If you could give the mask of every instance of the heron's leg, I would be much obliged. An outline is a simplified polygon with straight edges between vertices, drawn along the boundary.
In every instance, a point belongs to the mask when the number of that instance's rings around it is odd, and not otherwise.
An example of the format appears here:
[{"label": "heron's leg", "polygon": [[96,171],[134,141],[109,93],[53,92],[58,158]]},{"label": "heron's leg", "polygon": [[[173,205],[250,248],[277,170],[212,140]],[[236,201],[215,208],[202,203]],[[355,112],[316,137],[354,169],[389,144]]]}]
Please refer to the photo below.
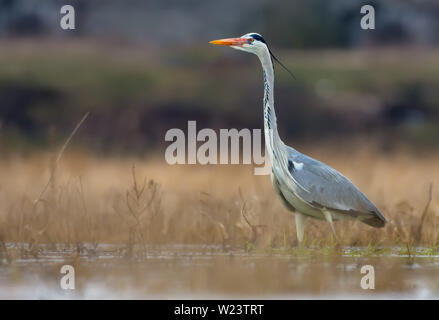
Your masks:
[{"label": "heron's leg", "polygon": [[304,236],[304,231],[305,227],[306,217],[305,215],[297,211],[295,212],[295,216],[296,228],[297,238],[300,244],[302,243]]},{"label": "heron's leg", "polygon": [[328,210],[324,209],[323,208],[323,213],[326,219],[329,223],[333,233],[337,242],[340,243],[340,241],[337,235],[334,227],[331,213]]}]

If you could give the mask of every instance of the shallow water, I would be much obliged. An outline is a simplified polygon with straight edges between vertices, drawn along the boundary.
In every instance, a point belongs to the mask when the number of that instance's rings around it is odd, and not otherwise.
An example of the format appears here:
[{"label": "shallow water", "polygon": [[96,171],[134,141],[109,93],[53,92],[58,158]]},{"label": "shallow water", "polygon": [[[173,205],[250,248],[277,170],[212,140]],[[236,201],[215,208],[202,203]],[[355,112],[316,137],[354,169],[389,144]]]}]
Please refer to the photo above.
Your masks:
[{"label": "shallow water", "polygon": [[[3,257],[0,263],[0,299],[111,299],[115,298],[156,299],[238,298],[279,299],[313,298],[362,299],[404,299],[408,298],[423,299],[439,299],[439,256],[437,251],[417,248],[407,252],[402,248],[372,251],[367,248],[347,247],[337,253],[327,250],[316,249],[292,250],[278,249],[250,252],[219,246],[176,245],[170,246],[152,246],[128,249],[124,246],[88,244],[74,247],[40,245],[37,251],[33,251],[25,244],[12,244],[8,243],[8,257]],[[60,281],[63,276],[60,272],[61,267],[67,264],[73,266],[75,271],[75,290],[61,290]],[[361,268],[366,265],[373,266],[375,275],[375,289],[364,290],[361,286],[362,273]]]}]

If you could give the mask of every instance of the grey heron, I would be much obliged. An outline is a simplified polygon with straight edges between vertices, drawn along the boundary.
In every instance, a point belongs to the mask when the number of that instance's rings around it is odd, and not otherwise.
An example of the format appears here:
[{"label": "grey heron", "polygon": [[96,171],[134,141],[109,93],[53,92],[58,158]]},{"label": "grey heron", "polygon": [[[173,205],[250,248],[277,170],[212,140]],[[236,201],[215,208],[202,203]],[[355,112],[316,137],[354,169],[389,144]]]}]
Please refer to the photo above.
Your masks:
[{"label": "grey heron", "polygon": [[284,207],[295,214],[297,237],[300,244],[303,240],[305,224],[307,217],[328,221],[336,239],[339,241],[334,228],[333,221],[347,219],[356,219],[368,225],[379,228],[385,226],[386,220],[374,204],[347,178],[331,167],[300,152],[295,149],[284,144],[278,133],[273,94],[274,84],[274,72],[273,59],[292,74],[274,55],[261,35],[257,33],[249,33],[237,38],[232,38],[210,41],[211,44],[227,46],[257,55],[262,65],[264,86],[263,107],[265,144],[271,163],[271,181],[275,191]]}]

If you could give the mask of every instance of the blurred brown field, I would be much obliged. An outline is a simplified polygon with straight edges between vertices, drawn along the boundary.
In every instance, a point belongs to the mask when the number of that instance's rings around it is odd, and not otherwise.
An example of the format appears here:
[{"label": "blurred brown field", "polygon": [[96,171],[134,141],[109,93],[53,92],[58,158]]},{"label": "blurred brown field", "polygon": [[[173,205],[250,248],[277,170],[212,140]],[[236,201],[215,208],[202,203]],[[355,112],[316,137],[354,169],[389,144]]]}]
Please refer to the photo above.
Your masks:
[{"label": "blurred brown field", "polygon": [[[54,245],[61,243],[80,248],[85,243],[99,244],[112,243],[126,246],[126,254],[133,255],[136,247],[143,251],[150,244],[217,244],[237,249],[263,249],[296,246],[295,222],[292,215],[281,206],[272,188],[269,176],[255,176],[251,165],[168,165],[162,156],[151,159],[97,156],[85,151],[73,150],[66,153],[55,168],[52,154],[41,153],[24,156],[10,155],[0,161],[0,240],[4,243],[29,243],[29,251],[38,255],[40,244]],[[361,246],[401,246],[412,245],[435,246],[439,239],[437,228],[439,221],[439,152],[419,153],[399,148],[385,154],[372,144],[344,145],[341,152],[337,145],[303,146],[300,150],[329,164],[351,179],[377,206],[389,221],[384,229],[375,229],[361,223],[352,221],[336,222],[336,229],[344,245]],[[306,242],[308,246],[325,246],[333,243],[329,226],[325,222],[307,219]],[[53,171],[54,175],[46,191],[40,196]],[[431,183],[433,187],[432,197],[429,203],[429,187]]]}]

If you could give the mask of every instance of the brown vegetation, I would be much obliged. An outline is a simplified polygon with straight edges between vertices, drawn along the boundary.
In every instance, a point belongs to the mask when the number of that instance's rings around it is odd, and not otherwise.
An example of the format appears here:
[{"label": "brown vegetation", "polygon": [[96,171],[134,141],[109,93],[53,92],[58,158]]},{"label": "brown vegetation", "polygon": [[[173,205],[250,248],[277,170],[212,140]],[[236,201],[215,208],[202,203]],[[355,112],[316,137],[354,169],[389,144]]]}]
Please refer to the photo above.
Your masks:
[{"label": "brown vegetation", "polygon": [[[132,255],[134,247],[145,247],[151,244],[219,244],[236,248],[276,248],[296,245],[295,224],[292,215],[283,208],[274,194],[268,176],[254,176],[252,166],[210,166],[188,165],[170,166],[160,157],[154,159],[114,158],[110,159],[72,150],[66,153],[52,174],[49,169],[50,155],[10,156],[0,161],[0,240],[4,243],[29,243],[29,251],[38,254],[39,245],[64,243],[79,248],[85,243],[99,244],[113,243],[126,245],[126,255]],[[429,184],[439,186],[439,154],[419,155],[402,150],[385,154],[370,146],[364,146],[361,150],[354,152],[341,152],[329,147],[303,150],[333,166],[352,180],[380,209],[389,221],[384,229],[374,229],[359,222],[345,221],[336,223],[336,229],[344,245],[382,245],[386,246],[419,244],[429,246],[436,244],[439,239],[437,230],[439,205],[437,187],[429,194]],[[322,245],[332,243],[331,233],[328,225],[321,221],[307,220],[306,239],[308,245]],[[49,187],[40,200],[36,201],[51,175]]]}]

